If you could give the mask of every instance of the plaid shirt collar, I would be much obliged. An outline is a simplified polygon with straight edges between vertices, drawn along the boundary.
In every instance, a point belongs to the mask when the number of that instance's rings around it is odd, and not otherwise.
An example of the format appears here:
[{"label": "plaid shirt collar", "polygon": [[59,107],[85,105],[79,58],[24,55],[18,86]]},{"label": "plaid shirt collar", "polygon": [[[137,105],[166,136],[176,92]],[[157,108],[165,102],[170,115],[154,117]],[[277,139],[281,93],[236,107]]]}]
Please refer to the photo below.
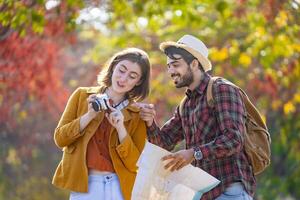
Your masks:
[{"label": "plaid shirt collar", "polygon": [[205,73],[204,72],[203,76],[202,80],[201,80],[199,85],[193,90],[187,89],[185,93],[188,99],[190,99],[197,96],[197,95],[201,96],[200,95],[204,94],[205,91],[207,87],[209,81],[211,77],[209,74]]}]

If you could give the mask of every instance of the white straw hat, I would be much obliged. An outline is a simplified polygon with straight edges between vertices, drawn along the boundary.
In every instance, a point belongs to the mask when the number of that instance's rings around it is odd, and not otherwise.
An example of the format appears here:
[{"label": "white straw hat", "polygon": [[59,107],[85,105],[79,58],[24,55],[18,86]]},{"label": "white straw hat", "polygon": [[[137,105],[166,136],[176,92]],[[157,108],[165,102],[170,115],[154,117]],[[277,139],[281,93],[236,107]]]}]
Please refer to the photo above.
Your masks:
[{"label": "white straw hat", "polygon": [[208,59],[208,50],[206,46],[202,41],[195,37],[190,35],[184,35],[184,36],[180,38],[177,42],[170,41],[164,42],[160,44],[160,49],[164,52],[165,49],[171,46],[179,47],[184,49],[190,53],[196,58],[198,59],[198,60],[201,64],[205,72],[211,70],[212,67],[210,62]]}]

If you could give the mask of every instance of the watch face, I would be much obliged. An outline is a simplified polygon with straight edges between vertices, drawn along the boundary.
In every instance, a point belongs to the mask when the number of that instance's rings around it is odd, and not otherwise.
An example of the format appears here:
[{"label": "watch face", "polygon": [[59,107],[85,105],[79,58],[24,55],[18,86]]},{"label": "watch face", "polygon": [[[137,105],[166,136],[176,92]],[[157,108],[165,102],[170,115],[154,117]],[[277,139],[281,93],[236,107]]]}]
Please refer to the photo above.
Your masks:
[{"label": "watch face", "polygon": [[200,151],[196,151],[194,155],[196,160],[201,160],[202,158],[202,152]]}]

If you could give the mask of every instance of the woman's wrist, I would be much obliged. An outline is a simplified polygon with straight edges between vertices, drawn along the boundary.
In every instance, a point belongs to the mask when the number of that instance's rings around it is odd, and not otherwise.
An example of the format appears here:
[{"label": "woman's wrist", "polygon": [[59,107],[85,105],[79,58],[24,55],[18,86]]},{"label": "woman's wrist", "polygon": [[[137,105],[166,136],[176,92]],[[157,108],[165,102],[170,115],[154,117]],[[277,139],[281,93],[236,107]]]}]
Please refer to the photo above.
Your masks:
[{"label": "woman's wrist", "polygon": [[118,133],[118,136],[120,143],[123,141],[127,134],[126,128],[125,127],[123,123],[122,124],[116,127],[115,127]]},{"label": "woman's wrist", "polygon": [[121,131],[125,130],[125,127],[123,123],[119,123],[121,124],[115,127],[118,132]]},{"label": "woman's wrist", "polygon": [[88,112],[86,113],[80,117],[80,131],[82,131],[90,122],[94,117]]},{"label": "woman's wrist", "polygon": [[87,114],[88,119],[92,120],[93,119],[97,116],[97,112],[93,111],[89,111],[85,114]]}]

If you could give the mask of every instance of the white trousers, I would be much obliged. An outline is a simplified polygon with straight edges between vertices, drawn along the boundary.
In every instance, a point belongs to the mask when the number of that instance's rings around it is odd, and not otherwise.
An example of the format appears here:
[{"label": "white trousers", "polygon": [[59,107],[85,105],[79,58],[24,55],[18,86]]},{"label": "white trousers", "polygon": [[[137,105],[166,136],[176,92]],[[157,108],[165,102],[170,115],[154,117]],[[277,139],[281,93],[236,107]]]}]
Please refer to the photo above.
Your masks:
[{"label": "white trousers", "polygon": [[254,199],[248,194],[244,188],[243,184],[239,182],[237,182],[230,185],[225,190],[220,196],[215,199],[218,200],[252,200]]},{"label": "white trousers", "polygon": [[70,200],[124,200],[123,196],[121,191],[120,184],[118,177],[116,174],[112,173],[113,174],[105,175],[101,175],[95,174],[89,175],[88,179],[88,193],[71,192],[70,195]]}]

